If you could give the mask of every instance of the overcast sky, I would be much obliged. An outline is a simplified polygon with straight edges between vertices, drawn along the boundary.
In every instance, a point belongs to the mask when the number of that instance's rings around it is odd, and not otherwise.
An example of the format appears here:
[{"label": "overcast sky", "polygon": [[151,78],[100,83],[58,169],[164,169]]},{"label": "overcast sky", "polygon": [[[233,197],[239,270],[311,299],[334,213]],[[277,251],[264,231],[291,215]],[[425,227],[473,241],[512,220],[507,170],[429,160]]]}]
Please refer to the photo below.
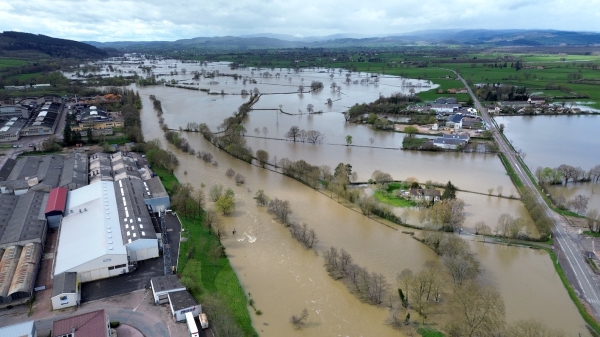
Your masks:
[{"label": "overcast sky", "polygon": [[114,41],[133,40],[172,40],[202,36],[235,36],[262,33],[286,34],[300,36],[320,36],[343,33],[351,33],[372,36],[388,35],[427,29],[530,29],[551,29],[577,31],[600,31],[600,0],[434,0],[198,0],[194,1],[176,0],[117,0],[0,0],[0,31],[10,30],[28,32],[76,40]]}]

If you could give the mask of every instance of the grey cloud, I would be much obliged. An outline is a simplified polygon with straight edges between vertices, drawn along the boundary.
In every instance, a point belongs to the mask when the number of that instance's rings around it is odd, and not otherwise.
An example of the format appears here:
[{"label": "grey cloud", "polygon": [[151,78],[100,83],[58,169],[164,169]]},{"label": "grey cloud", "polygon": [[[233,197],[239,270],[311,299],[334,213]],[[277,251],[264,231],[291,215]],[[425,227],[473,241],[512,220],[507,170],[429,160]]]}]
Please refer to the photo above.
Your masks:
[{"label": "grey cloud", "polygon": [[0,0],[0,30],[17,30],[79,40],[113,41],[118,40],[170,40],[203,36],[237,35],[269,32],[305,36],[344,33],[356,33],[366,35],[386,35],[424,29],[463,28],[467,29],[478,28],[498,29],[517,28],[534,28],[599,31],[598,12],[589,8],[600,8],[600,0],[572,1],[552,0],[545,2],[534,0],[501,0],[494,2],[475,0],[381,0],[368,2],[356,0],[245,0],[185,1],[143,0],[139,1],[63,0],[54,1],[38,0],[4,2]]}]

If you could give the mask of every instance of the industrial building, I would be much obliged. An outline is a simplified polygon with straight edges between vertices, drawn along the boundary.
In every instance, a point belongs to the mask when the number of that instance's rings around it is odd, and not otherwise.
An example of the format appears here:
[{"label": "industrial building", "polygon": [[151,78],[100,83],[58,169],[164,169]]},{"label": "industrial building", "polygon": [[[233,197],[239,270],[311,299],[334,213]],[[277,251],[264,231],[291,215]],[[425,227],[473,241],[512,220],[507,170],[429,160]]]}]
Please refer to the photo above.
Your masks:
[{"label": "industrial building", "polygon": [[73,128],[88,129],[86,128],[101,129],[119,127],[123,127],[123,120],[116,120],[114,114],[102,109],[99,109],[95,106],[91,106],[83,109],[77,116],[78,125]]},{"label": "industrial building", "polygon": [[139,179],[151,179],[150,173],[144,170],[139,170],[135,159],[120,152],[112,153],[114,154],[102,153],[97,153],[90,156],[89,161],[89,176],[90,184],[100,181],[115,181],[126,178],[131,177]]},{"label": "industrial building", "polygon": [[157,212],[166,211],[170,206],[170,198],[159,177],[156,176],[148,180],[143,181],[144,189],[144,195],[145,203],[151,207],[153,212]]},{"label": "industrial building", "polygon": [[10,246],[17,245],[21,246],[31,242],[40,244],[44,244],[47,231],[46,220],[44,214],[44,207],[49,194],[42,192],[31,192],[19,196],[13,195],[0,195],[0,248],[6,248]]},{"label": "industrial building", "polygon": [[55,276],[65,272],[76,272],[81,283],[129,272],[133,262],[153,258],[159,256],[157,235],[151,218],[145,205],[141,188],[131,182],[136,179],[124,179],[116,182],[102,181],[69,192],[65,212],[59,232],[58,246],[54,269]]},{"label": "industrial building", "polygon": [[66,205],[67,196],[68,190],[63,187],[59,187],[51,190],[49,194],[44,213],[48,224],[48,228],[58,228],[62,219]]},{"label": "industrial building", "polygon": [[37,108],[21,130],[19,135],[24,136],[49,135],[53,135],[58,124],[59,118],[62,108],[62,104],[55,102],[46,102],[41,108]]},{"label": "industrial building", "polygon": [[19,105],[0,105],[0,119],[23,118],[28,119],[30,116],[30,108],[25,106]]},{"label": "industrial building", "polygon": [[0,142],[6,142],[17,141],[20,137],[20,131],[25,124],[27,120],[19,118],[13,117],[5,122],[0,122]]},{"label": "industrial building", "polygon": [[0,262],[0,303],[10,303],[19,300],[28,300],[33,294],[33,289],[42,252],[41,245],[37,243],[28,243],[23,246],[13,245],[7,248],[2,255]]},{"label": "industrial building", "polygon": [[126,249],[123,241],[115,193],[110,182],[102,182],[83,187],[69,192],[67,200],[66,212],[59,230],[58,245],[54,263],[54,276],[67,272],[77,272],[80,282],[86,282],[121,274],[129,271],[129,266]]},{"label": "industrial building", "polygon": [[32,156],[21,158],[17,160],[9,159],[5,165],[0,171],[0,192],[3,194],[13,194],[20,195],[25,193],[30,190],[36,190],[49,192],[52,188],[61,187],[65,187],[71,190],[80,187],[87,185],[88,172],[87,165],[87,155],[79,153],[73,153],[66,155],[62,155],[56,154],[44,156]]}]

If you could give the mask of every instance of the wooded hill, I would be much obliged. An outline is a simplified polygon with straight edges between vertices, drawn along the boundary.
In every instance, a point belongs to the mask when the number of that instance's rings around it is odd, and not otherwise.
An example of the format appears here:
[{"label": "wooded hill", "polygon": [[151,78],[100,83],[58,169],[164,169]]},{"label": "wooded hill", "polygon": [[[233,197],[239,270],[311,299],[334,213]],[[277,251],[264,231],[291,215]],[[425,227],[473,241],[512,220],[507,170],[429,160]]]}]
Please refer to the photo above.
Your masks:
[{"label": "wooded hill", "polygon": [[107,52],[91,45],[71,40],[55,38],[43,35],[39,35],[28,33],[6,31],[0,34],[0,56],[7,57],[26,57],[29,55],[37,57],[42,56],[39,54],[44,54],[54,58],[76,58],[80,59],[101,58],[107,56]]}]

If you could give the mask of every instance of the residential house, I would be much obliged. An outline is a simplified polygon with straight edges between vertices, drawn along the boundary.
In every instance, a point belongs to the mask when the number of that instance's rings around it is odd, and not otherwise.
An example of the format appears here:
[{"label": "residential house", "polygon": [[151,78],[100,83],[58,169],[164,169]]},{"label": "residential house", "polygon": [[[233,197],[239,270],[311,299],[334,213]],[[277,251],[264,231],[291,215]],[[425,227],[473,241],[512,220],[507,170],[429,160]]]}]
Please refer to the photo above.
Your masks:
[{"label": "residential house", "polygon": [[413,200],[437,201],[441,200],[441,193],[439,190],[433,189],[419,189],[411,188],[409,192],[410,198]]},{"label": "residential house", "polygon": [[463,116],[460,114],[455,114],[451,116],[450,116],[446,122],[446,126],[450,128],[454,128],[454,129],[458,130],[462,128],[462,122]]},{"label": "residential house", "polygon": [[443,134],[443,136],[439,138],[433,140],[433,145],[445,149],[449,149],[453,150],[463,146],[469,142],[470,138],[468,134]]},{"label": "residential house", "polygon": [[56,321],[53,322],[52,331],[52,335],[55,337],[74,337],[78,336],[93,337],[110,337],[110,321],[104,310],[99,310]]},{"label": "residential house", "polygon": [[540,96],[530,96],[527,102],[530,104],[534,105],[538,105],[545,104],[545,98]]}]

